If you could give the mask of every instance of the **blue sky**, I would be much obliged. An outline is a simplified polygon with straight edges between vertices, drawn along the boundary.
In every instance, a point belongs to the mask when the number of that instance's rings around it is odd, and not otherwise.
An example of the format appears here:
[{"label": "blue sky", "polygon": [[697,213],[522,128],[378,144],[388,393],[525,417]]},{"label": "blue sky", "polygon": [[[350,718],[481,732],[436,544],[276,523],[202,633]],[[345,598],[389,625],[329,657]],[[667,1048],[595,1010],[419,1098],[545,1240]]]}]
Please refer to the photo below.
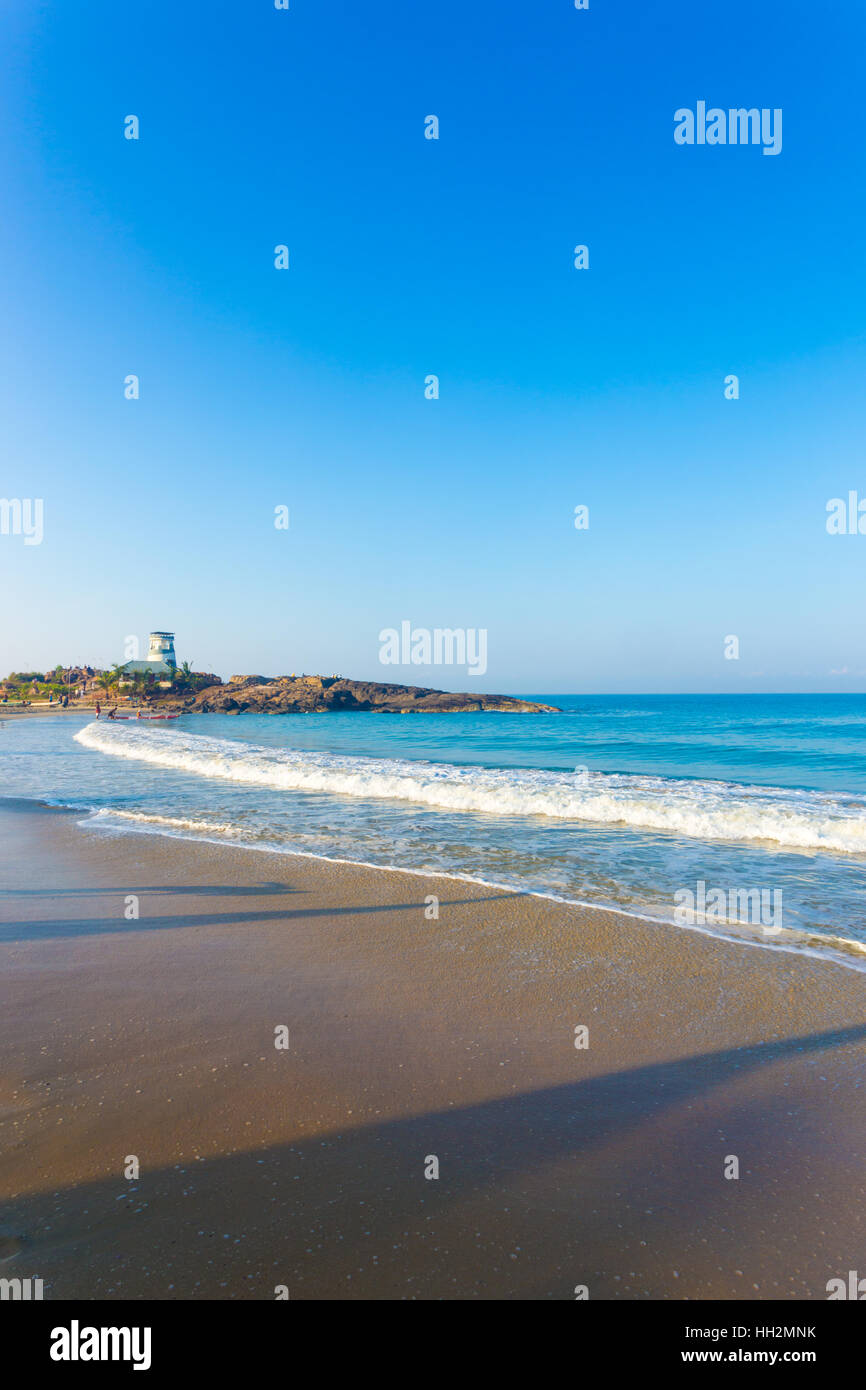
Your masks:
[{"label": "blue sky", "polygon": [[[179,656],[218,673],[320,671],[454,688],[554,692],[866,690],[865,536],[826,534],[827,500],[866,487],[863,226],[866,209],[862,74],[866,13],[861,3],[734,2],[720,8],[592,1],[584,13],[569,3],[363,3],[293,0],[287,13],[266,0],[65,6],[8,0],[0,21],[2,432],[1,496],[45,499],[43,544],[0,534],[0,669],[122,659],[125,636],[173,628]],[[378,633],[405,620],[417,627],[486,628],[489,658],[483,681],[453,668],[380,666]],[[783,150],[675,145],[674,111],[697,104],[783,109]],[[590,270],[573,269],[573,246],[590,246]],[[290,270],[274,270],[274,246],[290,246]],[[140,140],[122,138],[126,115],[139,115]],[[575,505],[590,506],[589,530],[573,529]],[[127,374],[140,376],[140,400],[123,399]],[[724,399],[727,374],[740,376],[740,400]],[[426,115],[439,116],[440,140],[424,140]],[[423,398],[427,374],[440,376],[440,399]],[[724,659],[724,637],[739,637],[740,660]],[[278,504],[290,507],[289,531],[273,527]]]}]

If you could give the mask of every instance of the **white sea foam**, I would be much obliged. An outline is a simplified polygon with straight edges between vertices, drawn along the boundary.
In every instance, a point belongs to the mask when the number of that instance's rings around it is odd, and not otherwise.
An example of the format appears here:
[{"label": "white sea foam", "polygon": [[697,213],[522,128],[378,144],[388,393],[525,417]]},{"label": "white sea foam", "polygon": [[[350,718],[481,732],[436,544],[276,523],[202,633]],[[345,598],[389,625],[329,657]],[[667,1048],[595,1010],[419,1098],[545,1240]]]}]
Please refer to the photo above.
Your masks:
[{"label": "white sea foam", "polygon": [[[517,892],[566,905],[667,926],[674,924],[670,916],[646,911],[637,911],[618,904],[607,904],[523,885],[440,868],[400,866],[294,849],[281,842],[233,840],[240,850],[259,851],[420,877],[427,880],[433,877],[468,883],[506,893]],[[770,940],[757,928],[741,922],[709,922],[705,924],[676,924],[679,928],[737,944],[809,956],[866,973],[866,943],[836,934],[819,934],[803,928],[784,928]],[[102,808],[80,823],[83,828],[120,832],[127,831],[159,834],[183,839],[192,838],[213,844],[224,844],[224,837],[239,834],[235,827],[214,821],[207,822]]]},{"label": "white sea foam", "polygon": [[112,807],[103,807],[92,812],[93,821],[114,821],[131,822],[185,831],[212,833],[228,836],[236,836],[241,833],[239,828],[230,824],[213,821],[161,815],[156,813],[132,812]]},{"label": "white sea foam", "polygon": [[632,775],[595,774],[584,780],[564,773],[529,769],[494,769],[279,749],[175,731],[128,728],[97,721],[76,733],[76,741],[99,752],[214,779],[293,792],[311,792],[374,800],[400,800],[447,810],[510,816],[542,816],[562,821],[626,826],[703,839],[733,842],[767,841],[783,847],[851,854],[866,854],[866,816],[863,805],[822,793]]}]

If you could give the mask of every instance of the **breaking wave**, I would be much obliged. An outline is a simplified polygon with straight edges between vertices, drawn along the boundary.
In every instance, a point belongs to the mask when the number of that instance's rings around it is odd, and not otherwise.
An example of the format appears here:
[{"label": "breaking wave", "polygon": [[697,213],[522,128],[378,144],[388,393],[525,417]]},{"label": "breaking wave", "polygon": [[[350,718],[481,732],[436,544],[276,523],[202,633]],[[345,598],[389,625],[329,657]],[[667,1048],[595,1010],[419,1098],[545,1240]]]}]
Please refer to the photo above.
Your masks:
[{"label": "breaking wave", "polygon": [[866,855],[866,808],[862,800],[819,792],[637,775],[568,773],[529,769],[495,769],[273,748],[176,731],[118,727],[96,721],[74,735],[79,743],[102,753],[209,778],[280,790],[387,801],[398,800],[448,810],[507,816],[541,816],[568,822],[619,825],[695,838],[731,842],[766,842],[792,849]]}]

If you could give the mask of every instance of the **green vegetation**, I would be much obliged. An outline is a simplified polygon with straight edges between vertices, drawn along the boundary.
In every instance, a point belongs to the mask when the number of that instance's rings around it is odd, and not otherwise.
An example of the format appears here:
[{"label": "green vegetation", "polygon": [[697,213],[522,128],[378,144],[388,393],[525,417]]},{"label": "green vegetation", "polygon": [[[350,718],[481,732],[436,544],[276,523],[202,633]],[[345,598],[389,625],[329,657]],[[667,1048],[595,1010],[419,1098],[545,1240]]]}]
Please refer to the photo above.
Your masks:
[{"label": "green vegetation", "polygon": [[64,677],[63,668],[58,667],[46,673],[33,671],[23,672],[13,672],[4,680],[0,682],[0,694],[11,700],[26,700],[57,698],[69,693],[71,687],[67,683]]},{"label": "green vegetation", "polygon": [[126,677],[120,664],[105,670],[88,669],[85,675],[83,668],[57,666],[44,672],[34,671],[11,672],[5,679],[0,678],[0,698],[12,702],[33,702],[60,699],[66,694],[73,700],[82,684],[86,683],[88,699],[130,699],[143,703],[192,694],[208,686],[221,683],[219,677],[211,673],[195,673],[187,660],[174,671],[170,687],[164,687],[153,673],[141,672]]}]

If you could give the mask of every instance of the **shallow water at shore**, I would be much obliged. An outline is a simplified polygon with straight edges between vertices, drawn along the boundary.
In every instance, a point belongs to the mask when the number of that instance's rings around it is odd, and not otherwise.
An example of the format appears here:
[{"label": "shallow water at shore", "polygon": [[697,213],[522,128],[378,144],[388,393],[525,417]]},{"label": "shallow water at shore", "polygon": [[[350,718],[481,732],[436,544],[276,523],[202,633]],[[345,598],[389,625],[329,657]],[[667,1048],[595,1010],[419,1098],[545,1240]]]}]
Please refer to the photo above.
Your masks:
[{"label": "shallow water at shore", "polygon": [[7,722],[1,735],[6,792],[82,807],[90,827],[118,833],[141,830],[420,871],[436,871],[668,920],[674,918],[676,895],[704,883],[707,891],[781,893],[783,931],[768,935],[757,919],[733,925],[730,912],[698,924],[711,930],[754,938],[762,945],[824,948],[859,957],[866,944],[866,754],[866,700],[860,697],[645,697],[624,700],[576,700],[559,716],[464,715],[404,717],[360,714],[275,717],[186,716],[168,726],[111,725],[83,720]]}]

